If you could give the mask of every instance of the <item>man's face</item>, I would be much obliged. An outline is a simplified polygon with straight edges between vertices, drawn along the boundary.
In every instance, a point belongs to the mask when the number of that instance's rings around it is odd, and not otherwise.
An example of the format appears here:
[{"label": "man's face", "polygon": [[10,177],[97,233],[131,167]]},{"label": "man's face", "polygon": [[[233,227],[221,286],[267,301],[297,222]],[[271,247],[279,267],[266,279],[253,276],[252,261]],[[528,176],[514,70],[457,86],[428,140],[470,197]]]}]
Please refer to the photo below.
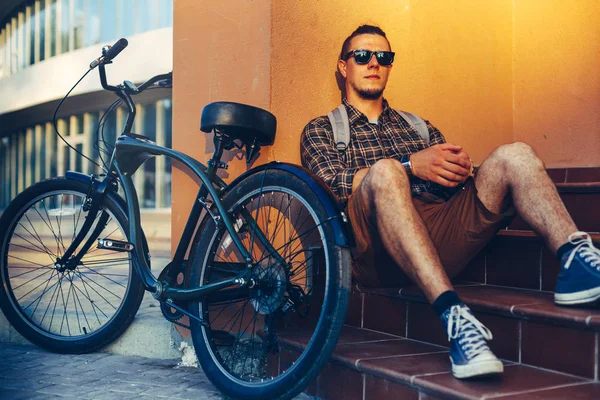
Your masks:
[{"label": "man's face", "polygon": [[[338,64],[340,72],[346,79],[346,86],[347,92],[352,91],[360,97],[364,99],[377,99],[381,97],[386,86],[390,71],[392,66],[380,66],[374,54],[366,65],[360,65],[355,62],[354,57],[350,57],[346,61],[340,60]],[[374,34],[363,34],[352,38],[348,51],[357,50],[386,51],[391,51],[388,41],[384,37]]]}]

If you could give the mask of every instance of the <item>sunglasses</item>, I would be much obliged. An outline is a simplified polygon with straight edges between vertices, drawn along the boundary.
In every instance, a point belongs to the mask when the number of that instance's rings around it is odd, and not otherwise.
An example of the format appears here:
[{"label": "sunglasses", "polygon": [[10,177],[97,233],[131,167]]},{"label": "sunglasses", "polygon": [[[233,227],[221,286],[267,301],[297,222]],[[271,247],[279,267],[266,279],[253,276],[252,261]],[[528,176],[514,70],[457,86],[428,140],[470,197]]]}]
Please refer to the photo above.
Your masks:
[{"label": "sunglasses", "polygon": [[374,54],[376,58],[378,63],[382,66],[391,66],[394,60],[395,53],[390,51],[378,51],[362,50],[358,50],[353,50],[347,53],[344,57],[344,61],[347,61],[350,57],[354,57],[356,64],[364,65],[369,63],[373,54]]}]

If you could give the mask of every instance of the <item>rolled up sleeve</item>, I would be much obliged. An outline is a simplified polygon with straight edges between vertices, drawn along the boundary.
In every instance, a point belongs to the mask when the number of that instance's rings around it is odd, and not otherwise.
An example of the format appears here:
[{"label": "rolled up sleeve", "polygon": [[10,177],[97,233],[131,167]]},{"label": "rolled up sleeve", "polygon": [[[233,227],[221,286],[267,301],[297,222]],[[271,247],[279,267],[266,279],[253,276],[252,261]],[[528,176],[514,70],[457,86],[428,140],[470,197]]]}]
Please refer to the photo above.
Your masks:
[{"label": "rolled up sleeve", "polygon": [[345,205],[352,191],[352,183],[355,175],[359,168],[357,167],[348,167],[334,143],[332,130],[330,124],[319,118],[310,122],[303,130],[301,141],[301,157],[303,166],[307,168],[317,175],[329,186],[339,199],[341,203]]}]

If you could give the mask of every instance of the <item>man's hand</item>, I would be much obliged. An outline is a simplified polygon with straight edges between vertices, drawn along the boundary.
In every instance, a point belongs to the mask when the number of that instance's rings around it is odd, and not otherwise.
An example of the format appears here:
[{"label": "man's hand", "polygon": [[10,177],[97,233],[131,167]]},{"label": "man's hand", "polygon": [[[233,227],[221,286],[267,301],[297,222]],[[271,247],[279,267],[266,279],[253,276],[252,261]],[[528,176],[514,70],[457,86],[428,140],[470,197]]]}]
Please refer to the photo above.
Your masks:
[{"label": "man's hand", "polygon": [[463,151],[461,146],[456,145],[449,143],[445,143],[432,146],[426,149],[413,154],[410,157],[413,174],[417,177],[424,180],[434,182],[446,187],[455,187],[466,180],[468,178],[471,166],[471,162],[467,153]]}]

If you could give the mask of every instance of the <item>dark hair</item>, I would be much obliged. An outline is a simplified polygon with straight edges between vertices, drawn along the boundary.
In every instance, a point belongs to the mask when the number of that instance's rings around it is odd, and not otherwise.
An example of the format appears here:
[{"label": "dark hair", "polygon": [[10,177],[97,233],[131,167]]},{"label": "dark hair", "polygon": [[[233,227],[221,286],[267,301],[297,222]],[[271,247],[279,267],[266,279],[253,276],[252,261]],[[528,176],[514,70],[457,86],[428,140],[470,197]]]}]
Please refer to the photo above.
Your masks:
[{"label": "dark hair", "polygon": [[[364,25],[360,26],[344,41],[340,55],[339,59],[343,59],[344,55],[348,53],[349,49],[350,41],[356,36],[363,34],[373,34],[378,35],[384,37],[388,41],[388,45],[390,44],[388,40],[384,31],[380,28],[376,26],[370,25]],[[391,44],[390,47],[391,50]]]}]

